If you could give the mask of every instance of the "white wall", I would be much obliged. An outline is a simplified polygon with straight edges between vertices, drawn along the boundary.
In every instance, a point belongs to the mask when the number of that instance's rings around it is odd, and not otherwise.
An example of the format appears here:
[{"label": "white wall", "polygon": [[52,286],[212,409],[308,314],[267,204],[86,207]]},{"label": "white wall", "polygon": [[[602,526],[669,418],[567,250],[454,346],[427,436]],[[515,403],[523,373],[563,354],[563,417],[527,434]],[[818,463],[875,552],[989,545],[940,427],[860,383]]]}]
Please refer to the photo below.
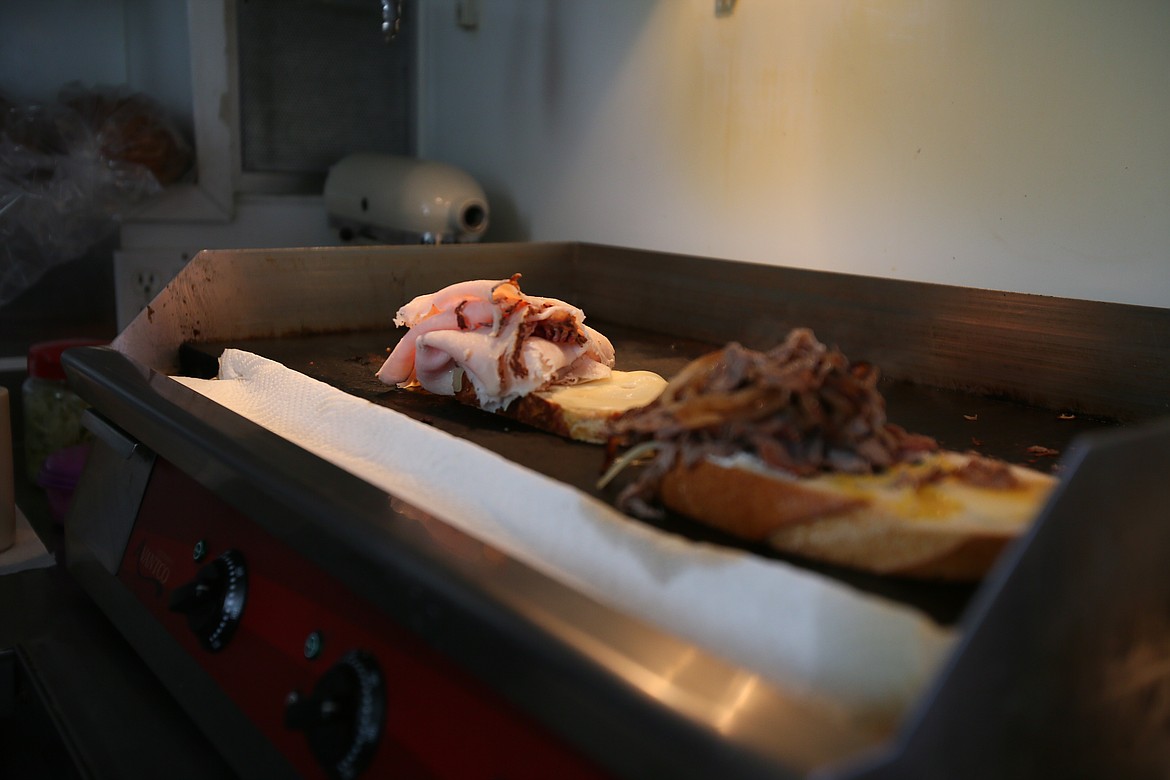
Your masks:
[{"label": "white wall", "polygon": [[[493,207],[491,239],[578,239],[772,263],[1170,307],[1170,2],[1143,0],[739,0],[731,18],[715,19],[714,0],[477,0],[480,26],[471,32],[455,24],[457,0],[420,0],[423,33],[420,155],[462,164],[486,186]],[[141,88],[183,116],[191,101],[184,4],[176,0],[1,0],[0,5],[0,90],[20,99],[46,99],[71,78]]]},{"label": "white wall", "polygon": [[1170,4],[1156,0],[1016,0],[739,0],[732,18],[715,19],[712,0],[479,0],[480,28],[464,30],[455,24],[456,0],[424,0],[422,155],[461,164],[485,185],[493,208],[491,239],[577,239],[744,260],[1092,299],[1170,307]]}]

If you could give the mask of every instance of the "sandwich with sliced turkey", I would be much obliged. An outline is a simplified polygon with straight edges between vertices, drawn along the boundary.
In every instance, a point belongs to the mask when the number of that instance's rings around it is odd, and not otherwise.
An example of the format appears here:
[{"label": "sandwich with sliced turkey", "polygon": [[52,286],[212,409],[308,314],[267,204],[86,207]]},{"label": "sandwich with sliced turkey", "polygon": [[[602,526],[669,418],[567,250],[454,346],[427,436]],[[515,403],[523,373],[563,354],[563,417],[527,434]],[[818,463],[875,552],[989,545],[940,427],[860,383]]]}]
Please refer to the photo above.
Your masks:
[{"label": "sandwich with sliced turkey", "polygon": [[615,498],[620,507],[634,516],[655,517],[669,509],[743,539],[766,544],[795,556],[886,575],[953,580],[980,579],[1006,546],[1030,525],[1056,481],[1051,475],[974,453],[945,450],[932,437],[908,432],[888,420],[875,366],[849,360],[844,354],[819,342],[810,329],[795,329],[775,349],[758,352],[733,343],[688,364],[649,405],[627,412],[610,422],[609,467],[602,486],[624,469],[638,463],[634,476]]},{"label": "sandwich with sliced turkey", "polygon": [[408,329],[376,374],[383,383],[403,388],[416,388],[455,399],[573,439],[598,443],[606,441],[605,423],[622,412],[649,402],[667,384],[659,375],[646,371],[616,371],[614,347],[604,335],[584,323],[585,315],[581,309],[558,299],[527,295],[520,288],[520,273],[508,279],[463,281],[413,299],[397,311],[394,324]]}]

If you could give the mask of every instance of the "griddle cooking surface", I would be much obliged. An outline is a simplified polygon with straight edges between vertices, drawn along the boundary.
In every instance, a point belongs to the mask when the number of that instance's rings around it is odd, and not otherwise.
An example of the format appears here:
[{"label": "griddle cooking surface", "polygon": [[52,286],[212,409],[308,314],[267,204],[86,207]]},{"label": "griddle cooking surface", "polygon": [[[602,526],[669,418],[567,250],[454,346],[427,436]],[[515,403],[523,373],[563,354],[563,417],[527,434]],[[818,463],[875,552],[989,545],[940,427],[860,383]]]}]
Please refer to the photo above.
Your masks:
[{"label": "griddle cooking surface", "polygon": [[[404,331],[392,330],[183,345],[180,356],[183,375],[214,377],[222,349],[232,347],[258,354],[338,388],[475,443],[517,463],[611,503],[621,485],[621,478],[602,492],[595,487],[603,464],[602,447],[567,440],[424,391],[402,390],[385,386],[373,376]],[[971,450],[1046,471],[1056,467],[1058,456],[1077,434],[1112,422],[1066,414],[1061,410],[1039,409],[1004,400],[898,382],[882,384],[889,419],[912,431],[931,435],[948,449]],[[925,583],[880,577],[791,559],[763,546],[748,544],[672,513],[654,525],[695,540],[722,544],[785,560],[829,575],[863,589],[916,606],[943,623],[955,622],[975,588],[970,585]],[[601,322],[594,325],[614,343],[620,370],[653,370],[668,379],[691,360],[719,346]],[[1051,450],[1052,455],[1036,455],[1034,446]]]}]

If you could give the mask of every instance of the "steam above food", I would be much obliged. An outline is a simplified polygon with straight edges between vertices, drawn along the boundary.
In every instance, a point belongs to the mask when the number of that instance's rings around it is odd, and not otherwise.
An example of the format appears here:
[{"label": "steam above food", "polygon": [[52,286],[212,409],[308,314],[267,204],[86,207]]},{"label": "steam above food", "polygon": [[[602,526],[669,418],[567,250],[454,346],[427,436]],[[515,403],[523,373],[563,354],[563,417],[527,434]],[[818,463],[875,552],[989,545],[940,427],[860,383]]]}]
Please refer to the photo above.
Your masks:
[{"label": "steam above food", "polygon": [[393,322],[409,329],[376,374],[383,383],[402,387],[419,386],[434,394],[452,396],[460,392],[466,379],[474,391],[478,406],[488,411],[500,411],[517,399],[551,387],[608,378],[615,363],[614,348],[604,335],[584,324],[585,316],[581,309],[556,299],[525,295],[520,288],[520,273],[508,279],[465,281],[416,298],[400,308]]}]

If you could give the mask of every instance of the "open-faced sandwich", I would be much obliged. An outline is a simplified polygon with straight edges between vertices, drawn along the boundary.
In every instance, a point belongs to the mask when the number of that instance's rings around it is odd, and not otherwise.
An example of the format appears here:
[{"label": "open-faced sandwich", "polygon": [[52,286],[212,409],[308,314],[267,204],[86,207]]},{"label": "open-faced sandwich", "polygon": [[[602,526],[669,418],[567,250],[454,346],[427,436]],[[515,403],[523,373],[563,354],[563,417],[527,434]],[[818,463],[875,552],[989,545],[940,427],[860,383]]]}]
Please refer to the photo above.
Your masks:
[{"label": "open-faced sandwich", "polygon": [[618,496],[619,507],[636,516],[655,516],[664,507],[747,540],[767,543],[782,551],[814,560],[883,574],[969,581],[981,577],[1006,545],[1030,525],[1056,481],[1051,475],[976,454],[945,450],[932,438],[908,432],[887,420],[885,402],[878,389],[878,371],[868,363],[851,363],[842,353],[819,342],[809,329],[796,329],[780,345],[764,353],[733,343],[688,364],[649,405],[629,411],[611,422],[609,478],[633,461],[649,460]]},{"label": "open-faced sandwich", "polygon": [[583,311],[561,300],[526,295],[521,291],[519,273],[505,280],[477,280],[458,283],[414,299],[399,309],[393,322],[408,329],[376,374],[383,383],[404,387],[419,387],[432,393],[456,397],[461,401],[576,440],[598,443],[606,441],[606,422],[624,411],[649,403],[665,387],[665,380],[651,371],[616,371],[614,348],[605,336],[585,324]]}]

